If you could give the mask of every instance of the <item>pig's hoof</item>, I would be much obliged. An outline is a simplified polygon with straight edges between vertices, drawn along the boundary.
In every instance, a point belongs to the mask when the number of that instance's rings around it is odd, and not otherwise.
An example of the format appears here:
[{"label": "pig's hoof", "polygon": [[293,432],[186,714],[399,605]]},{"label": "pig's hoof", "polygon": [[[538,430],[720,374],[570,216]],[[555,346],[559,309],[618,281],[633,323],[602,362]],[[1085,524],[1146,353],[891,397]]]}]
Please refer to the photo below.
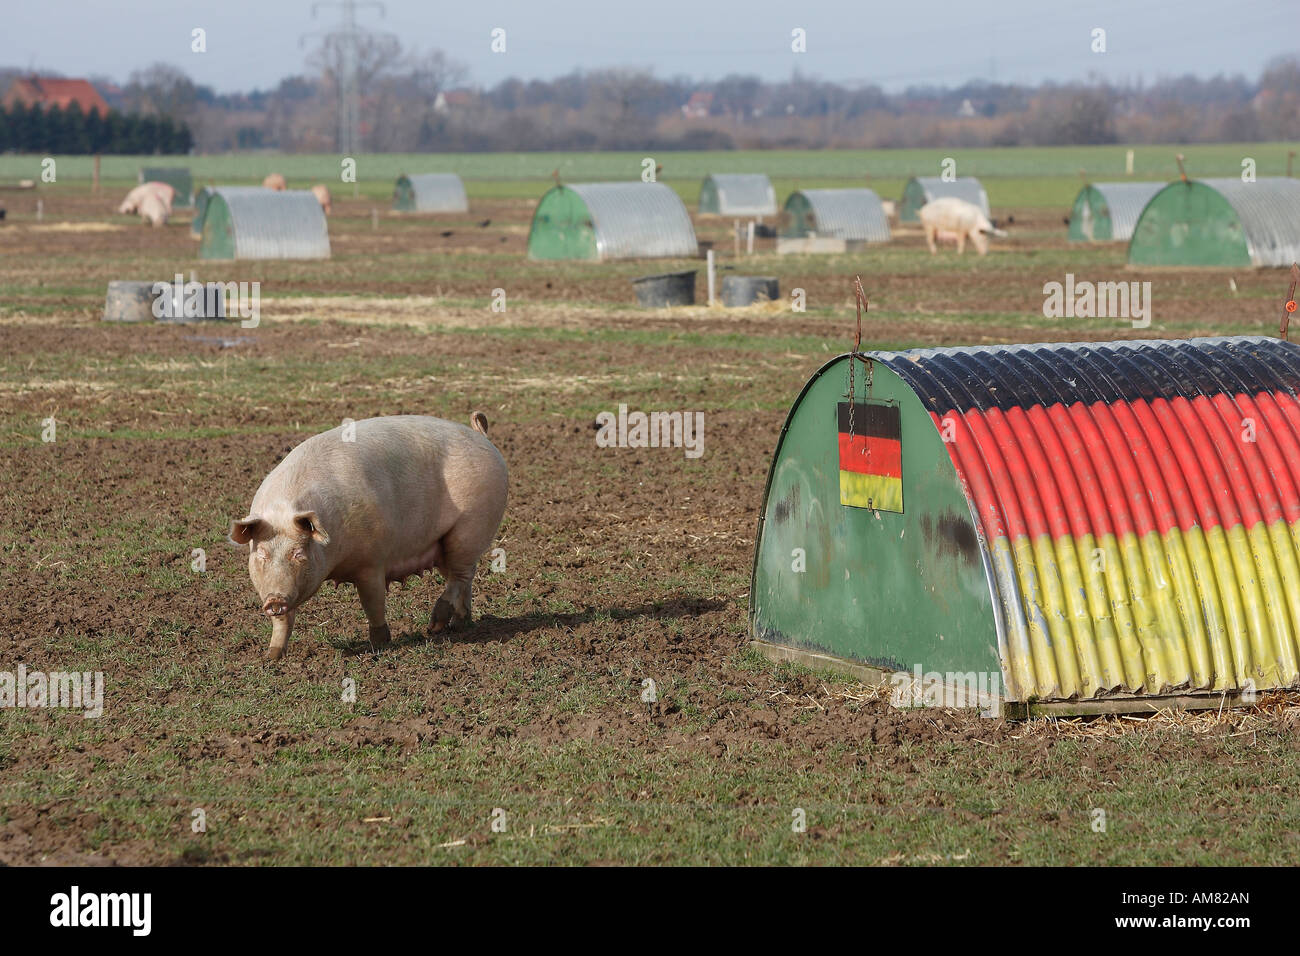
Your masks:
[{"label": "pig's hoof", "polygon": [[454,624],[457,619],[453,605],[444,598],[440,597],[435,604],[428,633],[435,634]]},{"label": "pig's hoof", "polygon": [[264,654],[264,660],[270,662],[280,660],[284,652],[284,647],[271,646],[267,648]]},{"label": "pig's hoof", "polygon": [[378,651],[389,643],[391,639],[391,633],[389,627],[386,625],[379,628],[371,628],[369,632],[369,640],[372,650]]}]

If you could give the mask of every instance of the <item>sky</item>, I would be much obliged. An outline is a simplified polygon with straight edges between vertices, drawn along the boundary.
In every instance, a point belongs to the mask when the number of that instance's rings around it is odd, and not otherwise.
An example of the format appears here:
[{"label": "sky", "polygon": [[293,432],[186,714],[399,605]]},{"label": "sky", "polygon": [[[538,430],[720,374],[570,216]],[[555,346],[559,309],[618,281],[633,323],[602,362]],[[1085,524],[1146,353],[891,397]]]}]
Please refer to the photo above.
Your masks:
[{"label": "sky", "polygon": [[[825,0],[528,0],[524,2],[387,0],[356,8],[358,24],[397,35],[407,50],[441,49],[468,68],[471,85],[490,86],[505,78],[551,78],[578,69],[645,66],[659,75],[714,79],[736,72],[781,81],[797,70],[805,75],[845,83],[876,83],[893,92],[912,84],[958,85],[972,79],[1030,83],[1098,78],[1118,83],[1179,75],[1242,74],[1254,80],[1273,56],[1300,51],[1300,4],[1295,0],[1003,0],[992,2]],[[313,18],[311,0],[98,0],[41,0],[7,4],[0,31],[0,66],[57,71],[71,76],[106,75],[123,82],[133,70],[161,61],[183,69],[197,82],[224,93],[274,87],[284,76],[307,72],[305,57],[318,40],[309,36],[338,26],[342,6],[320,3]],[[190,50],[195,28],[206,30],[206,53]],[[792,32],[805,30],[806,52],[792,52]],[[492,52],[492,31],[504,29],[505,52]],[[1105,29],[1105,52],[1093,52],[1093,30]]]}]

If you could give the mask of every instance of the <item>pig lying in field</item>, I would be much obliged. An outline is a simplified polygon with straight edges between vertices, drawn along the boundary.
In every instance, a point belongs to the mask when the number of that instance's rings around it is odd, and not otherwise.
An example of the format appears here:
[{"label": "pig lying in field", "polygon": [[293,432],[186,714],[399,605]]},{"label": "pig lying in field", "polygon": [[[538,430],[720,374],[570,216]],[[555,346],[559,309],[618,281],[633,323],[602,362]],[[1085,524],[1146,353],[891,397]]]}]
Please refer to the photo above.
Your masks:
[{"label": "pig lying in field", "polygon": [[474,411],[470,427],[427,416],[392,416],[362,420],[315,436],[295,447],[261,483],[247,517],[232,523],[230,538],[249,547],[249,574],[266,614],[272,618],[272,636],[265,658],[276,661],[285,651],[297,610],[326,580],[355,584],[368,621],[370,645],[377,650],[391,639],[385,613],[387,584],[437,567],[447,584],[433,609],[430,629],[433,633],[471,617],[472,582],[479,558],[490,547],[506,508],[507,470],[503,458],[487,437],[487,417]]},{"label": "pig lying in field", "polygon": [[284,176],[278,173],[270,173],[263,180],[262,187],[278,191],[282,191],[286,190],[287,186]]},{"label": "pig lying in field", "polygon": [[956,238],[959,255],[964,254],[965,241],[969,237],[981,256],[987,254],[988,248],[987,234],[1006,237],[1005,231],[996,228],[984,215],[979,207],[965,200],[953,197],[944,197],[932,201],[922,206],[918,213],[931,254],[937,253],[936,239]]}]

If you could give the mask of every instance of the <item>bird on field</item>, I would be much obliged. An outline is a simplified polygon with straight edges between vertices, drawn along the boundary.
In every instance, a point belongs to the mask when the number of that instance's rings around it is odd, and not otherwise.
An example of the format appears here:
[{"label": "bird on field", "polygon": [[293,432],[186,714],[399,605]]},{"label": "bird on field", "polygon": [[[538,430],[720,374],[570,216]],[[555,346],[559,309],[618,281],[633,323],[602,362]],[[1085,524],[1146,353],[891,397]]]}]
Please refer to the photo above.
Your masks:
[{"label": "bird on field", "polygon": [[491,225],[491,219],[489,218],[478,223],[479,228],[485,228]]},{"label": "bird on field", "polygon": [[443,238],[450,237],[454,235],[454,230],[446,230],[439,233]]}]

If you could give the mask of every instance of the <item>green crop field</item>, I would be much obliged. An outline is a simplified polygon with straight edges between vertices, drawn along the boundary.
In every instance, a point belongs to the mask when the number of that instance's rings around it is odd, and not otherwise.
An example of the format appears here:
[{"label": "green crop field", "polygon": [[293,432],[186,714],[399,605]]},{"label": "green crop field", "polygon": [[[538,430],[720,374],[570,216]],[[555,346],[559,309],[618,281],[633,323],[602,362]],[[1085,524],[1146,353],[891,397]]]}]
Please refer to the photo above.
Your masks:
[{"label": "green crop field", "polygon": [[[540,195],[557,171],[563,180],[574,182],[640,178],[646,157],[663,166],[660,177],[691,203],[696,199],[701,178],[712,172],[763,172],[772,177],[780,198],[802,186],[869,185],[885,197],[896,197],[911,175],[939,175],[942,160],[955,159],[957,174],[985,179],[993,206],[1067,206],[1078,189],[1081,169],[1096,181],[1125,179],[1126,152],[1135,150],[1133,179],[1172,179],[1178,175],[1174,155],[1183,152],[1188,173],[1195,177],[1240,175],[1244,157],[1256,160],[1258,176],[1284,175],[1288,150],[1298,144],[1272,143],[1237,144],[890,150],[795,150],[675,152],[364,154],[357,157],[358,194],[373,198],[390,195],[395,178],[405,172],[448,171],[463,176],[471,198],[528,198]],[[249,153],[217,156],[161,157],[108,156],[102,159],[101,174],[106,185],[122,186],[135,180],[141,164],[184,165],[191,169],[196,183],[255,183],[274,170],[283,173],[293,186],[341,183],[341,157],[331,154],[295,155]],[[4,155],[0,157],[0,182],[40,177],[42,156]],[[90,181],[93,160],[86,156],[55,157],[59,181]]]}]

